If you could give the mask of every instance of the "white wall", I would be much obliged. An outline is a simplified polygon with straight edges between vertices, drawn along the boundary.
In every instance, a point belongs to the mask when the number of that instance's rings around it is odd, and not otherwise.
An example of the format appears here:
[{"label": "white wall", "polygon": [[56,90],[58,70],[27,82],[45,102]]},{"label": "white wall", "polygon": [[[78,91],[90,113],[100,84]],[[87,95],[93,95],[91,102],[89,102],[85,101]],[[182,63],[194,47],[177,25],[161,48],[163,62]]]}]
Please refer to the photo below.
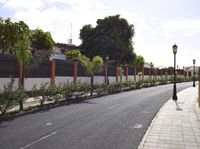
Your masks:
[{"label": "white wall", "polygon": [[[25,88],[26,90],[30,90],[32,89],[35,84],[37,88],[40,88],[41,84],[43,84],[47,82],[49,82],[52,80],[49,78],[25,78],[25,83],[24,81]],[[59,85],[60,82],[61,84],[68,81],[71,82],[73,81],[73,77],[55,77],[55,81],[56,85]],[[0,89],[3,90],[3,86],[9,82],[10,82],[11,79],[9,78],[0,78]],[[98,83],[100,84],[104,83],[104,76],[95,76],[94,79],[94,83]],[[90,77],[77,77],[77,80],[80,80],[82,82],[88,82],[86,83],[90,84]],[[108,76],[109,82],[109,83],[116,82],[116,77],[114,76]],[[18,78],[15,78],[14,87],[14,88],[18,88]],[[129,74],[128,79],[129,80],[134,80],[134,76],[132,75],[130,76]],[[149,75],[145,75],[144,78],[145,79],[149,79]],[[126,79],[126,77],[124,76],[122,76],[122,81],[125,81]],[[139,80],[139,76],[136,76],[136,80]],[[172,76],[168,75],[168,79],[169,78]],[[118,77],[119,82],[120,81],[120,77]],[[157,76],[157,78],[160,78],[160,76]],[[165,76],[161,76],[164,78],[165,78]],[[182,77],[184,77],[183,75]]]},{"label": "white wall", "polygon": [[49,82],[50,82],[50,78],[27,78],[26,80],[25,78],[24,86],[25,90],[31,90],[32,89],[35,84],[37,86],[35,87],[39,89],[42,83],[43,84]]},{"label": "white wall", "polygon": [[[5,85],[11,81],[11,78],[0,78],[0,90],[3,90],[4,89],[4,85]],[[14,82],[14,88],[18,88],[18,83],[19,79],[17,78],[13,78],[15,79]]]},{"label": "white wall", "polygon": [[68,82],[72,82],[73,81],[73,77],[69,77],[65,76],[67,77],[55,77],[55,83],[56,85],[63,84]]}]

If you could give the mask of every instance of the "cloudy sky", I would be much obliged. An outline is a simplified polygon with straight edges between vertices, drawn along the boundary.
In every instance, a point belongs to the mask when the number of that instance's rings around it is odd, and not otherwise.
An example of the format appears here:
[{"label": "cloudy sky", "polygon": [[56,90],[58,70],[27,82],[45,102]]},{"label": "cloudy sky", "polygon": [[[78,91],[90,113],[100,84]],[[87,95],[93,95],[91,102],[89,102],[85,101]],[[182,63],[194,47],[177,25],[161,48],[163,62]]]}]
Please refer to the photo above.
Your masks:
[{"label": "cloudy sky", "polygon": [[82,42],[79,39],[79,32],[83,25],[90,24],[94,27],[97,19],[107,17],[105,16],[120,14],[123,18],[127,19],[129,23],[135,25],[135,35],[133,39],[134,45],[134,49],[136,53],[143,56],[147,62],[153,62],[155,66],[160,66],[164,67],[173,66],[173,59],[172,46],[175,42],[178,46],[177,63],[179,67],[192,65],[192,60],[196,59],[198,65],[200,65],[200,8],[199,10],[200,0],[122,0],[55,0],[0,0],[0,16],[4,18],[10,17],[12,21],[17,21],[22,20],[26,22],[31,29],[41,28],[45,31],[50,31],[55,41],[58,42],[66,43],[70,36],[70,25],[72,22],[72,35],[73,43],[78,45]]}]

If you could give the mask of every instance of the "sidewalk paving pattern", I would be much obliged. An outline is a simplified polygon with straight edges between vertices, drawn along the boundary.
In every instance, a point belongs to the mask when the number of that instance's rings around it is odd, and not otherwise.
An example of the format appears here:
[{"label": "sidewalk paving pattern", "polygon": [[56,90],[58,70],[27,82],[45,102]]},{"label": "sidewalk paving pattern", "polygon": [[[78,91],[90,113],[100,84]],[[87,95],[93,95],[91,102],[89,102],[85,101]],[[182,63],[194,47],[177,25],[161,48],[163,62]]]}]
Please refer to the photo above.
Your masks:
[{"label": "sidewalk paving pattern", "polygon": [[191,88],[186,89],[179,93],[178,94],[178,100],[179,101],[175,102],[172,100],[170,100],[166,103],[163,106],[155,117],[143,138],[138,148],[139,149],[200,149],[200,115],[199,108],[197,102],[197,88],[195,88],[191,87]]}]

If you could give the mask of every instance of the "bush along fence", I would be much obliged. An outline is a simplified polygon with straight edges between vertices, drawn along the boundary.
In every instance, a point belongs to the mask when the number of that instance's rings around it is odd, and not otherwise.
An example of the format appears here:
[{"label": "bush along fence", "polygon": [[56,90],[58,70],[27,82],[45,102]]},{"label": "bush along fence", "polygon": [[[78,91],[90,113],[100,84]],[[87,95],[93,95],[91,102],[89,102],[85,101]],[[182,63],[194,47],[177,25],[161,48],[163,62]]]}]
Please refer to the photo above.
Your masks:
[{"label": "bush along fence", "polygon": [[[57,85],[54,83],[43,83],[38,89],[35,84],[32,89],[33,90],[27,91],[23,90],[19,88],[14,88],[14,79],[11,79],[10,82],[4,85],[4,89],[0,91],[0,117],[4,117],[17,112],[31,109],[32,108],[45,107],[43,106],[49,105],[54,106],[64,102],[76,102],[77,100],[81,100],[91,98],[90,93],[91,86],[88,83],[79,81],[73,82],[68,82]],[[145,87],[150,87],[152,86],[168,84],[173,82],[173,79],[167,79],[153,79],[141,80],[137,81],[131,80],[120,82],[115,82],[107,84],[95,84],[93,90],[94,92],[93,97],[116,93],[130,90],[139,89]],[[177,82],[183,82],[192,80],[192,78],[177,78]]]},{"label": "bush along fence", "polygon": [[[53,82],[57,85],[60,83],[66,83],[67,81],[71,82],[79,80],[82,82],[90,82],[90,77],[87,76],[82,65],[77,62],[73,63],[60,60],[56,60],[48,61],[38,64],[31,65],[26,72],[24,82],[22,79],[22,71],[21,64],[17,63],[17,59],[14,55],[4,54],[0,54],[0,89],[10,81],[10,77],[15,78],[14,87],[18,87],[23,86],[25,90],[31,90],[34,84],[35,84],[38,89],[42,84],[46,83]],[[167,79],[173,76],[173,69],[168,69],[142,68],[138,68],[135,66],[127,66],[117,67],[113,65],[109,65],[105,63],[103,67],[101,72],[97,74],[94,78],[94,83],[100,84],[107,83],[132,80],[136,81],[140,80],[151,79],[163,78]],[[185,77],[186,75],[185,71],[181,69],[177,70],[178,77]]]}]

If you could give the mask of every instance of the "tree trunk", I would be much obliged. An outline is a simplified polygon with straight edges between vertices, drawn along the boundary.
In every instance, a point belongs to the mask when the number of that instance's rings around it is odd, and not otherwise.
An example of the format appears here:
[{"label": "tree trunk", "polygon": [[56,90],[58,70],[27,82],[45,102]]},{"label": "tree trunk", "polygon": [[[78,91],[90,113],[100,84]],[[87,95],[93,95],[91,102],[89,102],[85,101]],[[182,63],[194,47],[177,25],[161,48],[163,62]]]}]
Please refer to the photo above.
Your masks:
[{"label": "tree trunk", "polygon": [[19,104],[20,108],[19,111],[23,111],[24,107],[23,109],[23,99],[20,99]]},{"label": "tree trunk", "polygon": [[94,76],[91,76],[91,85],[90,96],[94,95],[93,94],[93,88],[94,80]]}]

